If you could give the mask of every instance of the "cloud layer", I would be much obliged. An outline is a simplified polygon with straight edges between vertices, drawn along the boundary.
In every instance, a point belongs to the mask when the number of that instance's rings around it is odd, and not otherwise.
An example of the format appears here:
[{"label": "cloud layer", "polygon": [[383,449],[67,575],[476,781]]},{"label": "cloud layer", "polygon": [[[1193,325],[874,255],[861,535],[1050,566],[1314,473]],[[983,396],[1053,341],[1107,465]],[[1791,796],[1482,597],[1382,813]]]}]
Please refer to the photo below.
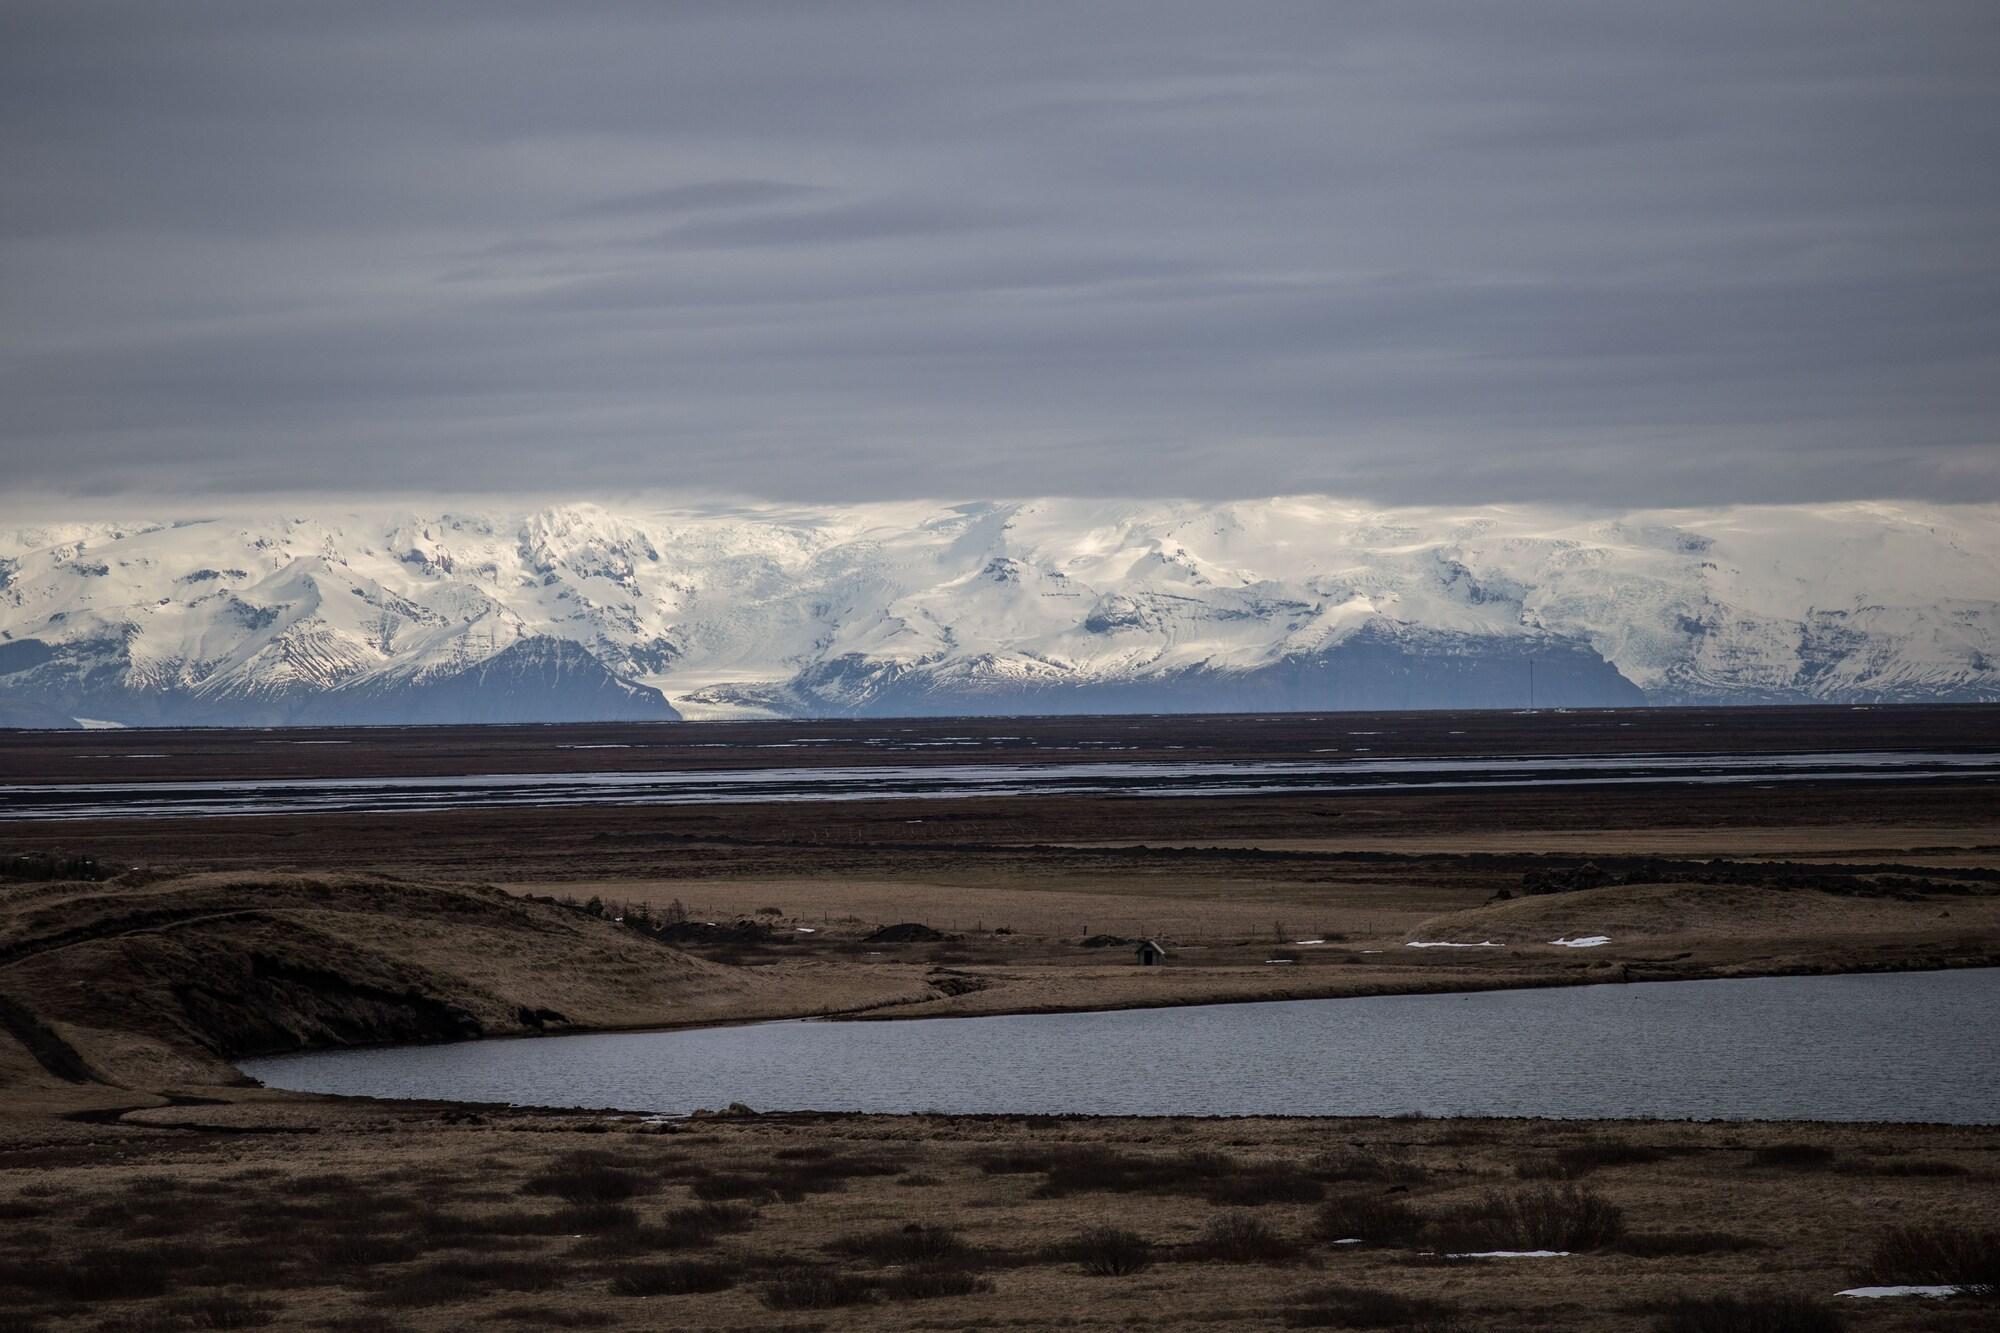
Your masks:
[{"label": "cloud layer", "polygon": [[65,493],[696,489],[810,500],[1045,492],[1220,496],[1324,490],[1392,502],[1542,500],[1624,505],[1879,496],[2000,498],[2000,25],[1985,0],[1912,6],[1271,4],[930,5],[161,4],[16,0],[0,23],[0,464],[11,490]]}]

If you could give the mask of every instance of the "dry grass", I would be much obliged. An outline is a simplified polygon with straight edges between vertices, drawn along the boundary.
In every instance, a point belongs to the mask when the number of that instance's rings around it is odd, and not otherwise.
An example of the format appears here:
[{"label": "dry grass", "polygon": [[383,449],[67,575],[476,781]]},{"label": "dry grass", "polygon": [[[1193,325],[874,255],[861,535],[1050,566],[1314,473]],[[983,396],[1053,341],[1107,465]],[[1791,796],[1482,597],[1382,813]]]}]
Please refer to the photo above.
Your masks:
[{"label": "dry grass", "polygon": [[[1355,1327],[1394,1315],[1390,1328],[1621,1333],[1665,1319],[1748,1320],[1778,1295],[1807,1296],[1846,1314],[1860,1333],[1967,1333],[1990,1308],[1976,1299],[1845,1307],[1830,1295],[1863,1279],[1846,1266],[1876,1250],[1882,1280],[1965,1279],[1978,1274],[1996,1129],[1936,1127],[1604,1124],[1589,1131],[1532,1122],[1211,1120],[750,1116],[659,1126],[594,1116],[488,1111],[475,1124],[446,1109],[320,1103],[223,1090],[229,1103],[149,1111],[155,1126],[0,1121],[0,1169],[27,1216],[0,1228],[0,1308],[50,1333],[122,1329],[193,1333],[201,1320],[269,1319],[268,1327],[360,1332],[473,1328],[826,1326],[828,1333],[887,1327],[1053,1326],[1086,1314],[1105,1327]],[[623,1202],[571,1203],[523,1184],[604,1176],[636,1178],[639,1190]],[[1588,1147],[1591,1175],[1541,1189],[1517,1180],[1522,1162],[1555,1158],[1566,1147]],[[1834,1169],[1747,1168],[1757,1148],[1800,1144],[1828,1149]],[[1595,1246],[1588,1260],[1467,1263],[1443,1253]],[[204,1134],[157,1125],[235,1123],[316,1129],[314,1134]],[[698,1187],[715,1180],[749,1180],[766,1204],[698,1198]],[[1959,1172],[1875,1172],[1899,1162],[1939,1163]],[[1925,1224],[1918,1235],[1884,1236],[1884,1217]],[[1310,1180],[1323,1198],[1261,1198]],[[182,1235],[145,1235],[182,1208]],[[1217,1205],[1246,1181],[1250,1206]],[[1665,1304],[1680,1292],[1706,1301],[1699,1309]],[[1380,1304],[1352,1291],[1386,1293],[1412,1305]]]},{"label": "dry grass", "polygon": [[1762,1146],[1752,1151],[1749,1164],[1753,1167],[1815,1170],[1828,1168],[1834,1165],[1837,1155],[1825,1145],[1787,1142]]},{"label": "dry grass", "polygon": [[1650,1233],[1627,1233],[1616,1242],[1615,1247],[1619,1252],[1643,1258],[1682,1257],[1703,1255],[1744,1253],[1768,1248],[1763,1242],[1726,1232],[1700,1230]]},{"label": "dry grass", "polygon": [[479,1260],[456,1258],[442,1260],[396,1274],[370,1298],[372,1303],[387,1306],[424,1306],[457,1303],[492,1292],[548,1292],[564,1286],[573,1277],[566,1266],[553,1260]]},{"label": "dry grass", "polygon": [[1880,1284],[1957,1285],[1987,1296],[2000,1292],[2000,1231],[1940,1226],[1910,1226],[1891,1229],[1880,1236],[1862,1274],[1866,1280]]},{"label": "dry grass", "polygon": [[1437,1328],[1456,1313],[1456,1306],[1448,1302],[1346,1284],[1331,1284],[1308,1289],[1293,1296],[1282,1311],[1286,1327],[1366,1329],[1428,1327]]},{"label": "dry grass", "polygon": [[761,1295],[764,1305],[775,1310],[822,1310],[863,1303],[875,1298],[875,1284],[867,1278],[834,1269],[801,1266],[784,1270],[764,1285]]},{"label": "dry grass", "polygon": [[966,1296],[993,1290],[993,1282],[964,1266],[946,1262],[930,1262],[910,1265],[882,1281],[878,1289],[886,1299],[898,1301],[926,1300]]},{"label": "dry grass", "polygon": [[1378,1182],[1407,1185],[1421,1184],[1429,1177],[1426,1169],[1403,1152],[1385,1152],[1357,1146],[1318,1154],[1307,1164],[1308,1173],[1321,1180],[1331,1182]]},{"label": "dry grass", "polygon": [[1839,1313],[1822,1302],[1792,1297],[1684,1297],[1668,1304],[1652,1326],[1657,1333],[1840,1333],[1847,1325]]},{"label": "dry grass", "polygon": [[483,1317],[490,1322],[502,1322],[531,1327],[560,1328],[602,1328],[618,1322],[609,1312],[551,1305],[513,1305],[494,1311]]},{"label": "dry grass", "polygon": [[687,1260],[680,1261],[627,1265],[619,1268],[611,1279],[610,1288],[615,1295],[627,1297],[645,1297],[722,1291],[734,1286],[741,1272],[738,1265],[726,1262]]}]

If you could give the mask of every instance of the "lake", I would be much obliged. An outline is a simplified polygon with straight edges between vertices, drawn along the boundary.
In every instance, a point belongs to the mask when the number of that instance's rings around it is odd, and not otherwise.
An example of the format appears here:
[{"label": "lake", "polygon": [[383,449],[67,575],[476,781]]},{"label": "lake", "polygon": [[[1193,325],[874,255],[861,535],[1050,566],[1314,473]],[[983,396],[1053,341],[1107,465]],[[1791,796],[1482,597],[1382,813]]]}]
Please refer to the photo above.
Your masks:
[{"label": "lake", "polygon": [[313,1092],[606,1108],[674,1114],[741,1101],[759,1110],[1136,1115],[1391,1115],[2000,1122],[2000,968],[1961,971],[1634,984],[1438,995],[1271,1002],[1047,1015],[856,1022],[795,1021],[669,1032],[603,1034],[298,1054],[240,1062],[244,1071],[274,1087]]}]

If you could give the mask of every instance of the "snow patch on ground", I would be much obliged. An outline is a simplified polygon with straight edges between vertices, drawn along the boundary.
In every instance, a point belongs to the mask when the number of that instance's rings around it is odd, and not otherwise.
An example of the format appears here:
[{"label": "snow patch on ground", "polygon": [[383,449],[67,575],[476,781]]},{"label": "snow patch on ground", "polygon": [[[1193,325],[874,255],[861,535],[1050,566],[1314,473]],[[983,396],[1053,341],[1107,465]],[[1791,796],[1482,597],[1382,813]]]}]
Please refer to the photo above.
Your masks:
[{"label": "snow patch on ground", "polygon": [[1912,1296],[1934,1298],[1943,1298],[1959,1294],[1962,1289],[1955,1285],[1886,1285],[1858,1287],[1841,1291],[1838,1296],[1875,1299]]},{"label": "snow patch on ground", "polygon": [[1574,938],[1576,939],[1562,938],[1548,942],[1552,945],[1573,948],[1589,948],[1602,946],[1611,942],[1609,936],[1596,935]]},{"label": "snow patch on ground", "polygon": [[1532,1251],[1497,1251],[1448,1254],[1444,1257],[1451,1259],[1521,1259],[1567,1257],[1573,1252],[1544,1250]]},{"label": "snow patch on ground", "polygon": [[1497,948],[1505,946],[1488,940],[1476,943],[1449,942],[1435,941],[1409,941],[1406,947],[1419,948]]}]

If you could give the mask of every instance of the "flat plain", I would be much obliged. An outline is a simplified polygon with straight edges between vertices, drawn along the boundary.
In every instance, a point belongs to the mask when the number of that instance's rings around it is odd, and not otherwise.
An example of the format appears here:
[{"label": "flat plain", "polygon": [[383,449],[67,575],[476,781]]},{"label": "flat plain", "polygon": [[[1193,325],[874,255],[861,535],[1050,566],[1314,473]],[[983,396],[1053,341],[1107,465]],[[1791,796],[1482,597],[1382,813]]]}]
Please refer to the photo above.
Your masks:
[{"label": "flat plain", "polygon": [[[2000,964],[2000,786],[1950,780],[1173,798],[1049,797],[2,823],[0,851],[55,877],[0,880],[1,1318],[11,1328],[1041,1327],[1054,1322],[1136,1326],[1777,1329],[1785,1301],[1864,1329],[1989,1327],[1992,1305],[1974,1298],[1833,1301],[1833,1291],[1924,1264],[1892,1249],[1898,1227],[1991,1241],[2000,1136],[1993,1128],[1506,1121],[1153,1120],[735,1115],[657,1125],[644,1117],[330,1100],[242,1087],[233,1059],[301,1047],[830,1014],[878,1018]],[[2000,708],[704,724],[683,726],[0,735],[0,784],[835,764],[1398,755],[2000,750]],[[1096,1276],[1084,1233],[1109,1228],[1138,1238],[1134,1272]],[[1460,1248],[1578,1250],[1550,1260],[1450,1260]],[[1129,940],[1166,944],[1166,966],[1134,967]],[[1410,949],[1411,941],[1492,939],[1495,950]],[[867,939],[895,923],[924,927],[902,944]]]}]

